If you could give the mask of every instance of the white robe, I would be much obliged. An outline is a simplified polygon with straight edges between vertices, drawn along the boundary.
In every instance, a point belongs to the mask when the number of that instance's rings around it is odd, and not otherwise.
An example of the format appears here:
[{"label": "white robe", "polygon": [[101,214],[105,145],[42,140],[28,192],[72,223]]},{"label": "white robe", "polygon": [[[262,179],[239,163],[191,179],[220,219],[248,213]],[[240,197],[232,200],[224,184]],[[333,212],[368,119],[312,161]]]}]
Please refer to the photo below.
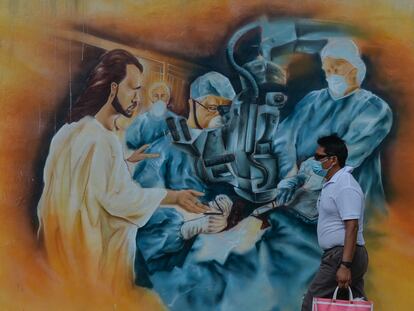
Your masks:
[{"label": "white robe", "polygon": [[105,128],[93,117],[86,117],[78,122],[64,125],[53,138],[44,171],[44,188],[38,208],[38,215],[40,223],[39,237],[45,248],[49,262],[56,271],[69,277],[80,277],[85,280],[95,282],[105,282],[115,289],[120,285],[133,285],[133,271],[137,229],[146,223],[167,193],[165,189],[144,189],[132,180],[123,156],[121,144],[115,134]]}]

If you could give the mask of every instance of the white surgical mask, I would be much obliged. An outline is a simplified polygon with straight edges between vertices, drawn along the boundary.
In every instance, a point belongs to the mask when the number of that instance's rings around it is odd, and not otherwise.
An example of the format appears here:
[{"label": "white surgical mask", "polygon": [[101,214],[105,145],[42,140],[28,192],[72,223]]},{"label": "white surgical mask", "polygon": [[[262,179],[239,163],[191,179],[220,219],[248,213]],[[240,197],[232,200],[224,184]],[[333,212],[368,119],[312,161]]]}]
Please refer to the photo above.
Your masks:
[{"label": "white surgical mask", "polygon": [[347,90],[349,86],[344,76],[335,74],[332,74],[326,78],[331,95],[336,99],[338,99],[344,96],[346,91]]},{"label": "white surgical mask", "polygon": [[216,128],[220,127],[224,125],[223,118],[219,115],[220,116],[216,116],[211,119],[208,124],[208,128]]},{"label": "white surgical mask", "polygon": [[151,107],[149,111],[150,115],[156,118],[161,118],[166,113],[167,109],[167,105],[164,101],[160,100],[154,102]]}]

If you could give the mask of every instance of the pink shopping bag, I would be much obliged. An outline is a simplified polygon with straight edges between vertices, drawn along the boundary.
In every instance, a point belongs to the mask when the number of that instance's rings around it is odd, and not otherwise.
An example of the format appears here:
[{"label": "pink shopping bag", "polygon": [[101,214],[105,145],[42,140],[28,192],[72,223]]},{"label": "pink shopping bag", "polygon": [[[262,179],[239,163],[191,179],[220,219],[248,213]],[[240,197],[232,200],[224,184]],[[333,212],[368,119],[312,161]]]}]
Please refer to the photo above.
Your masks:
[{"label": "pink shopping bag", "polygon": [[349,291],[349,300],[342,300],[336,299],[339,288],[338,286],[335,291],[332,299],[326,298],[313,298],[312,311],[373,311],[373,302],[367,301],[354,300],[350,287],[348,287]]}]

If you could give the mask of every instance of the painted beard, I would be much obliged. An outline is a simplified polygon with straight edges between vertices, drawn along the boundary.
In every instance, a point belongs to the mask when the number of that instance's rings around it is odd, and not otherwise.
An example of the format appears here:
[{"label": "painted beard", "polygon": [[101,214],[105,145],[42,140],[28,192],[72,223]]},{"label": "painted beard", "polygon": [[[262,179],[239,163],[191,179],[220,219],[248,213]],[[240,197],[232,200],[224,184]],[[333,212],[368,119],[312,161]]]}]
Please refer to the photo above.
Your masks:
[{"label": "painted beard", "polygon": [[131,105],[125,110],[121,105],[118,99],[118,92],[117,92],[113,101],[112,100],[112,105],[116,112],[128,118],[131,118],[133,114],[133,111],[137,105],[133,103],[132,105]]}]

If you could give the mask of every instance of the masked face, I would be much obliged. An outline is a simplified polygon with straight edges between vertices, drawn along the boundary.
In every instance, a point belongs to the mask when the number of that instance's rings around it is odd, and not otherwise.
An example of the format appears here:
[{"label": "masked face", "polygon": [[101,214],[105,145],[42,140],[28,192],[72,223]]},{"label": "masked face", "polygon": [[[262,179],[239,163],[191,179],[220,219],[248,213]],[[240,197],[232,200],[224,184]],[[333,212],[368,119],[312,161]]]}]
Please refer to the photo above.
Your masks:
[{"label": "masked face", "polygon": [[328,82],[328,87],[330,91],[332,96],[335,98],[339,98],[344,96],[346,91],[349,87],[349,86],[344,76],[335,74],[332,74],[326,78],[327,84]]},{"label": "masked face", "polygon": [[154,103],[153,103],[149,111],[149,114],[153,117],[158,118],[162,118],[165,114],[167,110],[167,105],[164,101],[160,100],[158,100]]},{"label": "masked face", "polygon": [[323,177],[325,177],[334,165],[334,163],[332,160],[333,156],[326,153],[323,148],[319,146],[317,149],[311,164],[312,170],[316,175]]},{"label": "masked face", "polygon": [[326,57],[323,61],[322,69],[324,70],[330,94],[335,99],[339,99],[358,87],[357,81],[356,79],[357,69],[352,66],[349,62],[343,59],[337,59],[329,57]]}]

